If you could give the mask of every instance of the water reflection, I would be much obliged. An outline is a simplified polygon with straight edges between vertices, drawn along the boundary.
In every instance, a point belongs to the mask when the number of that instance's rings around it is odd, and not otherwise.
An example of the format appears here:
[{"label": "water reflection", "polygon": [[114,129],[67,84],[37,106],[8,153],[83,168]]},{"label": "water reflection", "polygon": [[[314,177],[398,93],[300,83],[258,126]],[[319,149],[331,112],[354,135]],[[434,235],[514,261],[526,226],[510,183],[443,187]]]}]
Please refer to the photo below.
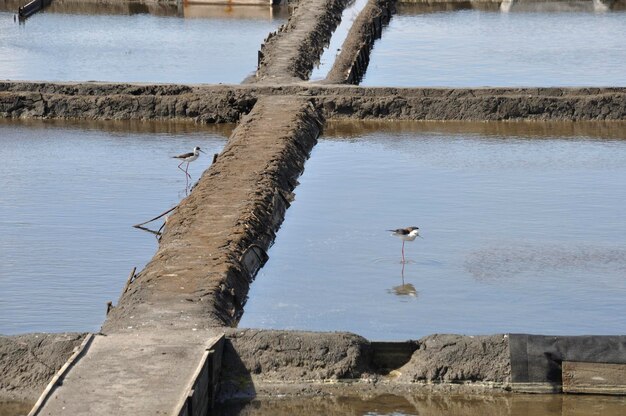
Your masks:
[{"label": "water reflection", "polygon": [[405,262],[402,262],[401,269],[401,279],[402,285],[392,287],[391,291],[398,296],[402,296],[417,297],[418,293],[414,285],[410,283],[405,283],[405,273],[404,275],[405,267]]},{"label": "water reflection", "polygon": [[215,414],[222,416],[233,415],[275,416],[290,415],[352,415],[356,416],[367,415],[389,415],[400,416],[417,415],[440,416],[459,415],[472,416],[622,416],[626,411],[626,397],[563,395],[531,395],[497,394],[483,396],[450,394],[446,395],[409,395],[403,396],[387,394],[366,397],[333,395],[321,397],[275,398],[261,398],[248,403],[229,403],[219,406]]},{"label": "water reflection", "polygon": [[481,122],[453,121],[389,121],[367,120],[329,120],[324,127],[325,136],[335,139],[353,139],[383,131],[395,134],[429,132],[440,134],[469,134],[493,137],[501,136],[538,139],[570,138],[577,137],[605,140],[615,139],[620,140],[626,139],[626,121],[610,121],[606,122],[586,121],[547,121],[543,122],[523,121]]}]

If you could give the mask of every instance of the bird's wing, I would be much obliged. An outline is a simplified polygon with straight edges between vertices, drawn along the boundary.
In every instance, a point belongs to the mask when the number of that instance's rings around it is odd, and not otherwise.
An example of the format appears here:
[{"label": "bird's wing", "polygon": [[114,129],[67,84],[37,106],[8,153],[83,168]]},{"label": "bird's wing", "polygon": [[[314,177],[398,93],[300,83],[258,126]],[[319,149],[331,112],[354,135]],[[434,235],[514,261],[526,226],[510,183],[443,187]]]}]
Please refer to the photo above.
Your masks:
[{"label": "bird's wing", "polygon": [[188,152],[190,153],[187,153],[171,157],[173,158],[184,159],[192,156],[195,154],[192,152]]}]

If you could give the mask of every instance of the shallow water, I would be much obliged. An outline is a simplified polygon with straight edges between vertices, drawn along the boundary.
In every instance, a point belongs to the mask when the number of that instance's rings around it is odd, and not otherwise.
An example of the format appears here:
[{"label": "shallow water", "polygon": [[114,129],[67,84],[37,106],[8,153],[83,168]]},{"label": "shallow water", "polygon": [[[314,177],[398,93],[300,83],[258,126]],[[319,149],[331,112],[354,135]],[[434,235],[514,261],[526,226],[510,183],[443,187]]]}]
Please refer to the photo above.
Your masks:
[{"label": "shallow water", "polygon": [[328,46],[324,50],[320,58],[320,61],[311,73],[310,80],[317,81],[325,79],[332,67],[336,58],[341,51],[342,46],[353,24],[367,3],[367,0],[354,0],[349,6],[345,8],[342,14],[341,21],[333,33]]},{"label": "shallow water", "polygon": [[116,303],[130,270],[136,265],[139,271],[153,255],[157,247],[155,235],[135,229],[132,225],[148,220],[176,204],[185,194],[185,176],[169,156],[189,151],[198,144],[208,153],[190,165],[189,171],[195,181],[210,164],[214,153],[221,151],[230,127],[206,127],[178,124],[135,123],[81,124],[45,122],[20,123],[0,120],[0,190],[0,334],[12,334],[28,332],[97,331],[104,318],[107,300]]},{"label": "shallow water", "polygon": [[365,415],[369,416],[384,415],[396,416],[413,415],[444,416],[452,415],[475,416],[594,416],[620,416],[626,413],[626,398],[620,397],[564,395],[520,395],[510,394],[481,396],[467,395],[432,395],[410,396],[382,395],[363,398],[353,397],[277,398],[266,398],[255,400],[248,404],[232,403],[219,407],[215,413],[220,416],[233,415],[277,416],[284,415]]},{"label": "shallow water", "polygon": [[[213,413],[220,416],[233,415],[254,415],[258,416],[339,414],[346,415],[425,415],[434,416],[455,414],[469,416],[507,415],[512,416],[622,416],[626,411],[626,398],[605,396],[497,394],[487,396],[450,394],[446,395],[432,395],[401,396],[385,394],[364,398],[348,396],[330,397],[256,399],[251,402],[231,402],[218,405]],[[20,402],[0,402],[0,416],[14,416],[28,414],[33,404]]]},{"label": "shallow water", "polygon": [[238,83],[256,70],[258,49],[266,36],[285,21],[285,13],[272,13],[269,6],[262,15],[254,8],[246,13],[227,12],[223,7],[218,9],[194,8],[182,10],[184,16],[202,18],[184,19],[174,15],[153,15],[145,13],[113,14],[68,14],[45,12],[34,15],[22,25],[15,24],[12,12],[0,12],[0,79],[60,81],[90,81],[181,83]]},{"label": "shallow water", "polygon": [[556,12],[552,13],[530,12],[516,13],[514,7],[510,13],[472,10],[401,15],[394,15],[382,36],[375,44],[368,69],[361,85],[372,86],[596,86],[626,86],[626,73],[623,66],[626,61],[626,12],[591,13],[587,12]]},{"label": "shallow water", "polygon": [[[626,330],[626,224],[623,220],[623,207],[626,202],[626,130],[623,123],[597,125],[569,123],[570,127],[539,123],[524,133],[524,123],[480,123],[466,126],[444,123],[387,124],[387,129],[355,131],[353,123],[346,129],[329,127],[326,132],[335,136],[322,138],[314,150],[296,190],[296,197],[269,253],[270,259],[253,283],[240,327],[251,327],[354,332],[374,340],[414,339],[432,333],[483,334],[505,332],[556,334],[623,334]],[[401,264],[401,242],[384,230],[412,225],[420,226],[423,238],[406,244],[407,265]],[[572,130],[584,135],[568,135]]]}]

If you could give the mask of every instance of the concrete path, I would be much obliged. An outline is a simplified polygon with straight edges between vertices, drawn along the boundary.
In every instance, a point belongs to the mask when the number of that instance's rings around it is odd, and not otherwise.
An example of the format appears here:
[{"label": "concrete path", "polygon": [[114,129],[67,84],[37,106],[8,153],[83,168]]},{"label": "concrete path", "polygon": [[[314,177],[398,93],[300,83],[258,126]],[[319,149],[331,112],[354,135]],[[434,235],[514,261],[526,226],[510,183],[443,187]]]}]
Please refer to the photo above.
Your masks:
[{"label": "concrete path", "polygon": [[84,354],[61,380],[62,384],[55,387],[39,411],[30,414],[45,415],[168,415],[177,414],[178,408],[185,397],[186,391],[206,350],[211,347],[216,338],[217,331],[164,331],[144,332],[136,331],[123,334],[96,335]]}]

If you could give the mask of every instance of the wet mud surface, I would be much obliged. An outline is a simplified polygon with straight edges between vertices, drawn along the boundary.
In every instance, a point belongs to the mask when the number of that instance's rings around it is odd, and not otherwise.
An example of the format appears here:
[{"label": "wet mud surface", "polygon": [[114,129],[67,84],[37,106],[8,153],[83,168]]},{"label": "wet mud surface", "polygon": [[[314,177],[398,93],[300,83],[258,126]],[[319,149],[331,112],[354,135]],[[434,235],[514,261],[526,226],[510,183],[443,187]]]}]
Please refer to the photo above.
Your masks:
[{"label": "wet mud surface", "polygon": [[333,32],[341,19],[342,12],[349,0],[312,0],[304,2],[300,2],[288,22],[277,31],[270,34],[261,48],[259,55],[259,64],[255,79],[248,80],[249,82],[282,83],[307,80],[324,47],[328,43]]},{"label": "wet mud surface", "polygon": [[310,85],[262,86],[220,86],[144,85],[118,84],[0,82],[0,116],[6,118],[48,118],[106,120],[176,120],[209,123],[235,122],[250,111],[258,99],[265,96],[283,96],[284,100],[295,103],[303,97],[309,98],[327,119],[452,120],[481,121],[516,120],[622,120],[626,118],[626,88],[384,88],[363,88],[352,86],[318,86]]},{"label": "wet mud surface", "polygon": [[[494,388],[507,389],[510,381],[510,365],[507,335],[469,337],[458,335],[432,335],[413,342],[417,347],[406,363],[394,369],[380,368],[381,356],[387,353],[377,345],[357,335],[348,333],[323,333],[296,331],[259,330],[227,330],[227,340],[225,348],[220,391],[222,401],[234,398],[248,398],[281,394],[302,395],[335,394],[339,391],[358,393],[377,391],[446,391],[459,390],[479,392]],[[474,384],[463,384],[470,381]]]},{"label": "wet mud surface", "polygon": [[388,0],[377,0],[375,1],[369,1],[365,7],[356,19],[349,32],[342,46],[341,51],[327,77],[325,82],[335,84],[339,83],[358,84],[364,75],[368,65],[369,61],[370,52],[374,45],[375,40],[382,36],[383,25],[388,24],[392,14],[395,10],[395,2]]},{"label": "wet mud surface", "polygon": [[38,333],[15,336],[0,336],[0,401],[22,401],[34,403],[41,392],[46,386],[53,375],[63,366],[74,350],[83,340],[85,334],[75,333],[51,334]]}]

